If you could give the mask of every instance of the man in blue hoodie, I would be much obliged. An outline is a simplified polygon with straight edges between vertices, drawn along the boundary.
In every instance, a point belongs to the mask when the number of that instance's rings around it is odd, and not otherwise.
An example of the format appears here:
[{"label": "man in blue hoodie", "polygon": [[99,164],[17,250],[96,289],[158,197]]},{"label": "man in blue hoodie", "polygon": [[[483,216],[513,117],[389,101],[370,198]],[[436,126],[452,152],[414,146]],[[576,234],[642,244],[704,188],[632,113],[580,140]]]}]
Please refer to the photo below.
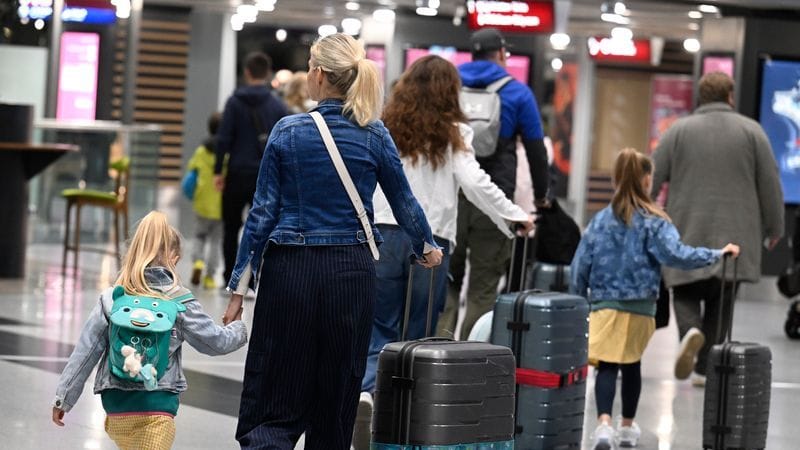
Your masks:
[{"label": "man in blue hoodie", "polygon": [[[238,237],[242,224],[242,212],[245,206],[251,204],[255,191],[259,168],[266,141],[275,123],[288,114],[285,104],[272,93],[269,83],[271,72],[271,61],[265,53],[256,52],[248,55],[245,61],[244,74],[245,86],[238,88],[226,103],[218,135],[214,181],[217,189],[222,191],[222,216],[224,233],[223,242],[223,254],[225,262],[224,277],[226,286],[232,272],[238,248]],[[223,162],[228,154],[227,173],[223,179]]]},{"label": "man in blue hoodie", "polygon": [[[510,258],[511,241],[499,231],[491,220],[461,195],[458,212],[457,246],[450,263],[451,283],[446,307],[439,321],[438,334],[452,337],[457,318],[459,294],[461,290],[467,256],[469,247],[470,276],[466,315],[461,330],[461,339],[467,338],[476,320],[491,309],[495,301],[498,283],[505,272]],[[501,102],[501,124],[497,147],[491,156],[477,158],[483,170],[489,174],[493,182],[513,201],[517,166],[516,145],[519,137],[522,141],[530,167],[534,193],[534,203],[537,208],[548,208],[547,192],[549,183],[547,156],[541,120],[536,100],[530,88],[521,82],[512,79],[498,90]],[[463,86],[474,88],[484,88],[496,81],[509,75],[505,68],[508,55],[506,41],[498,30],[487,28],[475,32],[471,37],[470,42],[473,61],[460,66],[459,70]]]}]

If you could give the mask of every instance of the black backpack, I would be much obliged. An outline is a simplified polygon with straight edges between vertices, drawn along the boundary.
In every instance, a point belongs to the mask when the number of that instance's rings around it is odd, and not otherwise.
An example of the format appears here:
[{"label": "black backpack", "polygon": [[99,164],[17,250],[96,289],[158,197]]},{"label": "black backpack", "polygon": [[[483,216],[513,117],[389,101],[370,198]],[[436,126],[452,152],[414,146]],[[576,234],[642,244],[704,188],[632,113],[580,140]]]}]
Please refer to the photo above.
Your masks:
[{"label": "black backpack", "polygon": [[537,261],[553,264],[567,265],[571,263],[581,238],[581,232],[577,224],[560,206],[557,201],[553,198],[550,208],[541,208],[537,211],[538,217],[536,221],[536,250],[535,257]]}]

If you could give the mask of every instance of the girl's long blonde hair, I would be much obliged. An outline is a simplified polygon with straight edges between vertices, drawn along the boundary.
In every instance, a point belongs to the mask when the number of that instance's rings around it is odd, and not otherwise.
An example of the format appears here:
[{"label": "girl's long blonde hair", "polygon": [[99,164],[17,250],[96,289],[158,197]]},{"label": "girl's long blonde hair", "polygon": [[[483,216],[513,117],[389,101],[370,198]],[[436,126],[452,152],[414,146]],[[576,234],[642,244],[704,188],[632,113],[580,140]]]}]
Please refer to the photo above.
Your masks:
[{"label": "girl's long blonde hair", "polygon": [[644,179],[646,175],[653,175],[653,163],[649,157],[631,148],[624,148],[617,156],[614,167],[613,180],[615,191],[611,203],[614,214],[627,225],[630,225],[635,211],[639,211],[670,220],[667,214],[656,204],[652,200],[644,185]]},{"label": "girl's long blonde hair", "polygon": [[352,116],[359,126],[365,126],[369,123],[378,119],[382,110],[383,96],[380,78],[374,63],[366,58],[366,53],[363,45],[347,34],[338,33],[322,38],[313,44],[310,50],[311,59],[322,69],[331,85],[341,94],[345,96],[344,103],[344,114]]},{"label": "girl's long blonde hair", "polygon": [[152,211],[142,218],[137,227],[124,258],[119,276],[115,284],[122,286],[128,294],[165,298],[164,294],[149,287],[145,278],[145,269],[149,266],[162,266],[173,274],[173,287],[178,284],[175,263],[180,255],[181,239],[180,234],[169,224],[166,216],[158,211]]}]

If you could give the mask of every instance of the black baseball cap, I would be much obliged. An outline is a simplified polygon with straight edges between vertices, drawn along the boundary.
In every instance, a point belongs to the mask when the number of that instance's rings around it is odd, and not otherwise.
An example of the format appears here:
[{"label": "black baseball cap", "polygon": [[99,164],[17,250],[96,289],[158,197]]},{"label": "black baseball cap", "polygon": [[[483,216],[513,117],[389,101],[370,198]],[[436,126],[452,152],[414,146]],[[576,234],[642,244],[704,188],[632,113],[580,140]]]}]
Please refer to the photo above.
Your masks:
[{"label": "black baseball cap", "polygon": [[471,35],[470,40],[471,49],[473,53],[495,51],[505,48],[509,48],[509,46],[501,33],[497,29],[491,28],[486,28],[475,32]]}]

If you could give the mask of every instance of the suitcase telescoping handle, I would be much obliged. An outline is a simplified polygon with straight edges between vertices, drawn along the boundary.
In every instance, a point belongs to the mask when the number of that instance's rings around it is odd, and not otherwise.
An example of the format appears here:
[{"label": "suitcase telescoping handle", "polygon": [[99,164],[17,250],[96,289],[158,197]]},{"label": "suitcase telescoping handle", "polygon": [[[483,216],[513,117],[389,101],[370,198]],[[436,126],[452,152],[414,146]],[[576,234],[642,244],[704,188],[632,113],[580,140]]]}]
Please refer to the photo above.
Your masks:
[{"label": "suitcase telescoping handle", "polygon": [[733,278],[730,284],[730,291],[731,293],[728,318],[724,316],[725,307],[724,296],[728,284],[726,277],[726,271],[727,261],[732,258],[729,253],[723,254],[720,295],[718,307],[719,311],[716,334],[717,339],[722,333],[721,328],[723,323],[727,323],[727,333],[723,338],[723,342],[730,342],[732,334],[732,325],[734,313],[734,300],[736,293],[738,270],[738,259],[733,257]]},{"label": "suitcase telescoping handle", "polygon": [[[521,291],[525,290],[526,272],[530,238],[526,235],[524,238],[522,259],[521,261],[519,290]],[[516,241],[512,241],[511,260],[509,267],[509,271],[507,275],[506,290],[507,293],[511,293],[513,288],[512,277],[514,270],[514,266],[516,259],[516,251],[517,245]],[[519,229],[518,225],[515,229]]]},{"label": "suitcase telescoping handle", "polygon": [[[413,280],[415,268],[417,265],[416,258],[411,255],[410,262],[410,266],[405,301],[404,316],[400,340],[403,341],[407,340],[408,327],[410,316],[410,312],[412,300]],[[434,292],[434,286],[435,268],[430,269],[430,278],[428,295],[425,337],[430,336],[431,332]]]}]

